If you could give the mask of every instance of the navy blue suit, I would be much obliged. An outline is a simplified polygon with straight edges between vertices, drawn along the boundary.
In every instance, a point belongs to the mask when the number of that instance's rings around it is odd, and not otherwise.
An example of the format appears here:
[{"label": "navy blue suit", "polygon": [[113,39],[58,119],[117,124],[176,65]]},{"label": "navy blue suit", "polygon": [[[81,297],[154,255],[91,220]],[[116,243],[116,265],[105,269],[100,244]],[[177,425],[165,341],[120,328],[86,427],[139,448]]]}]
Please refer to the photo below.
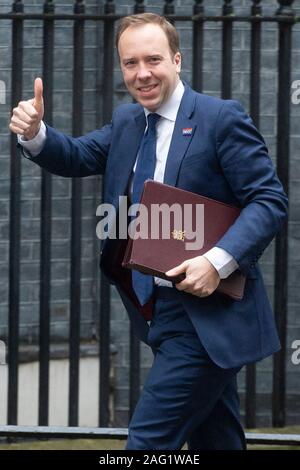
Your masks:
[{"label": "navy blue suit", "polygon": [[[287,209],[287,198],[277,177],[263,139],[239,103],[232,100],[224,100],[199,94],[186,86],[176,121],[167,161],[164,182],[242,208],[241,215],[216,245],[226,250],[237,262],[241,271],[247,276],[244,300],[235,301],[216,293],[204,298],[197,297],[183,292],[174,294],[186,313],[182,326],[188,329],[188,336],[193,333],[213,365],[219,370],[236,371],[245,364],[259,360],[277,351],[280,347],[273,316],[257,261],[285,220]],[[118,207],[119,196],[126,194],[129,180],[145,128],[145,117],[143,109],[139,104],[126,104],[117,108],[109,125],[80,138],[70,138],[47,126],[47,142],[43,150],[33,161],[53,173],[64,176],[85,176],[105,173],[104,201]],[[149,340],[149,327],[122,286],[116,283],[137,335],[155,349],[155,341]],[[117,245],[106,239],[102,252],[102,268],[109,274],[109,262],[111,258],[107,254]],[[229,372],[222,390],[225,394],[235,379]],[[171,439],[164,444],[176,449],[183,443],[169,444],[176,441]],[[183,135],[183,128],[192,128],[192,135]],[[219,421],[217,413],[214,425]],[[198,420],[210,419],[204,416]],[[170,306],[175,299],[170,298]],[[146,443],[139,448],[146,448]]]}]

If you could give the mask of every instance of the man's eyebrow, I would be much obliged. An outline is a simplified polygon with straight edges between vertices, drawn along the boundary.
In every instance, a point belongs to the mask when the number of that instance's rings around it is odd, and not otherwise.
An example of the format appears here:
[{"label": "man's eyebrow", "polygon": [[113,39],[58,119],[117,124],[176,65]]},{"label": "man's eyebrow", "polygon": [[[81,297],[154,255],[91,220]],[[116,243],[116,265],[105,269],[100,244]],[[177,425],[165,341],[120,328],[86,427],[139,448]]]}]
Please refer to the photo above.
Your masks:
[{"label": "man's eyebrow", "polygon": [[[161,54],[157,53],[155,54],[151,54],[147,56],[146,55],[146,59],[157,58],[163,58],[163,56]],[[125,57],[121,60],[124,62],[128,61],[137,60],[135,57]]]}]

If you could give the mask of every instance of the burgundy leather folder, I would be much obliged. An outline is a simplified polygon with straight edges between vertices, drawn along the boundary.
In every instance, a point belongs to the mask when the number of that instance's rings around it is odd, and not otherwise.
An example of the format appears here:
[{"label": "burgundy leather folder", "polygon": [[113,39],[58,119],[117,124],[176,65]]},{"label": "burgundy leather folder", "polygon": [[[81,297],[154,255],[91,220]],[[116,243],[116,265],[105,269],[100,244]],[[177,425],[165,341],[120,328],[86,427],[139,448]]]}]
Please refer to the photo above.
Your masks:
[{"label": "burgundy leather folder", "polygon": [[[166,276],[165,272],[186,260],[203,254],[213,247],[218,242],[240,214],[240,209],[236,207],[178,188],[151,180],[147,180],[144,184],[144,188],[140,203],[144,205],[143,212],[144,216],[141,220],[136,219],[135,237],[128,239],[122,266],[156,276],[176,283],[183,279],[184,275],[171,278]],[[241,300],[243,296],[246,277],[237,269],[227,278],[220,281],[217,291],[227,295],[236,300]],[[143,237],[137,236],[142,233]],[[170,210],[171,206],[175,210]]]}]

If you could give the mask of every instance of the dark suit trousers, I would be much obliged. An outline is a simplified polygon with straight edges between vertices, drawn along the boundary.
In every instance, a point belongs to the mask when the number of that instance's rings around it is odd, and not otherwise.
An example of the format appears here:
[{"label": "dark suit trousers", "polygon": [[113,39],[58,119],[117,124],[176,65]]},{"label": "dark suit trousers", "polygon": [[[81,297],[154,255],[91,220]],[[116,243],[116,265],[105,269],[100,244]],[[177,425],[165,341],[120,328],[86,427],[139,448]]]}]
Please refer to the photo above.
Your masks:
[{"label": "dark suit trousers", "polygon": [[154,360],[129,426],[129,432],[126,449],[155,450],[179,450],[187,442],[190,450],[245,449],[245,438],[239,415],[239,403],[236,384],[236,375],[239,369],[222,369],[212,362],[200,341],[188,316],[183,309],[178,293],[175,288],[159,287],[156,291],[156,299],[153,318],[151,322],[148,339],[154,353]]}]

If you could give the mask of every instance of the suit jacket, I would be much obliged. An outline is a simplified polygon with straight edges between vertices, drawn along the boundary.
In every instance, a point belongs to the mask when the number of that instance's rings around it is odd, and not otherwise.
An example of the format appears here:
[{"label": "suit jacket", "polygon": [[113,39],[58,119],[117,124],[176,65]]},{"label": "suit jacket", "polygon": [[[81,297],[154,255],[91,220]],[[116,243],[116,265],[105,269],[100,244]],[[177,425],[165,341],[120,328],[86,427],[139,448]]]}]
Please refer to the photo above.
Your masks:
[{"label": "suit jacket", "polygon": [[[216,245],[232,255],[247,278],[244,299],[238,302],[216,293],[204,298],[181,292],[182,303],[192,322],[202,343],[213,361],[223,368],[236,367],[259,360],[277,351],[280,346],[271,308],[257,261],[285,220],[287,211],[287,198],[277,177],[263,139],[239,103],[232,100],[224,100],[200,94],[186,86],[178,113],[167,159],[164,182],[242,208],[241,215]],[[143,108],[138,104],[126,104],[118,107],[114,112],[111,123],[80,138],[71,138],[47,126],[47,140],[43,150],[33,161],[53,173],[68,177],[81,177],[100,173],[104,175],[104,202],[113,204],[118,209],[119,196],[126,194],[128,183],[146,124]],[[136,300],[132,294],[128,272],[119,271],[123,280],[116,280],[112,273],[112,263],[121,263],[117,255],[120,245],[119,241],[107,239],[103,244],[101,266],[111,280],[115,282],[131,320],[136,333],[143,341],[147,342],[148,324],[141,314]],[[185,128],[192,128],[192,135],[185,135],[181,131]]]}]

